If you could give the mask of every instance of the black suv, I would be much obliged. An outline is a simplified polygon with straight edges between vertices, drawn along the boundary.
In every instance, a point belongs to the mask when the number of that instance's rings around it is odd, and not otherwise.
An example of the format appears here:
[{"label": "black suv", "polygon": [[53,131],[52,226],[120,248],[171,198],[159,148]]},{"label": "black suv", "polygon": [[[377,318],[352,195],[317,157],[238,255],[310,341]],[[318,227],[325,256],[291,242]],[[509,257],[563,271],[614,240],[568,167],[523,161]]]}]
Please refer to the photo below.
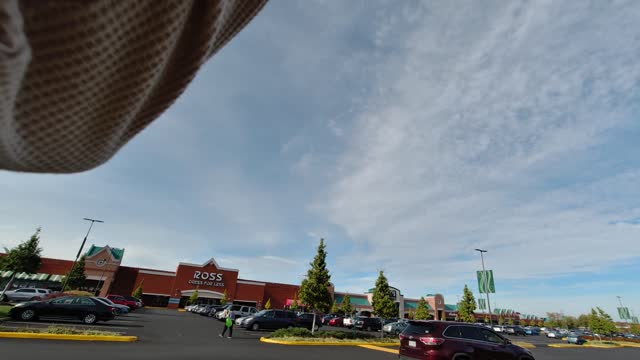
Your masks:
[{"label": "black suv", "polygon": [[354,320],[354,327],[360,330],[375,331],[382,330],[382,319],[378,318],[359,317]]},{"label": "black suv", "polygon": [[[312,313],[302,313],[297,317],[296,322],[296,326],[299,327],[308,328],[306,329],[312,330],[313,324],[313,320],[314,314]],[[315,330],[318,330],[322,324],[321,325],[321,321],[320,316],[316,315],[315,328]]]},{"label": "black suv", "polygon": [[247,322],[243,322],[242,326],[254,331],[265,329],[273,329],[273,330],[285,328],[297,327],[297,315],[293,311],[281,310],[263,310],[253,315]]}]

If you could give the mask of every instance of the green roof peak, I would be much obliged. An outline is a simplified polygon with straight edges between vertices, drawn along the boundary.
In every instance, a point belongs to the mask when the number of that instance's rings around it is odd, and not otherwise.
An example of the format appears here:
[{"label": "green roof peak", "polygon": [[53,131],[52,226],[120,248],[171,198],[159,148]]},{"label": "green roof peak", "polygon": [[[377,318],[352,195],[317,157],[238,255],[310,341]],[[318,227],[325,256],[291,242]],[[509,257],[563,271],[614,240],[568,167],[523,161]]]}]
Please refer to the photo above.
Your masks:
[{"label": "green roof peak", "polygon": [[89,257],[93,256],[101,251],[106,247],[109,249],[111,254],[116,260],[121,261],[123,257],[124,253],[124,249],[114,248],[112,248],[108,246],[102,247],[94,245],[90,245],[92,246],[89,249],[85,254],[85,256]]}]

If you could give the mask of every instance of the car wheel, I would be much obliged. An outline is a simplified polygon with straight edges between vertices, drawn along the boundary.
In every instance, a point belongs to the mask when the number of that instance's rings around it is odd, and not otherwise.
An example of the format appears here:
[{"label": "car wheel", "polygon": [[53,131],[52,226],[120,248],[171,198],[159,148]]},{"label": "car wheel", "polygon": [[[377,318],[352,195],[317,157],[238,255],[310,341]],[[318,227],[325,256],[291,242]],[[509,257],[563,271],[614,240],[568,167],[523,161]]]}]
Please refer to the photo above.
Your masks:
[{"label": "car wheel", "polygon": [[320,326],[316,324],[314,330],[314,331],[318,331],[320,327]]},{"label": "car wheel", "polygon": [[36,313],[34,310],[30,309],[26,309],[20,313],[20,319],[24,321],[28,321],[33,320],[36,318]]},{"label": "car wheel", "polygon": [[371,330],[372,332],[372,330],[371,326],[367,326],[366,330],[370,332]]},{"label": "car wheel", "polygon": [[257,323],[252,324],[251,329],[251,330],[256,331],[260,330],[260,326],[259,323],[255,322]]},{"label": "car wheel", "polygon": [[86,325],[91,325],[97,322],[97,316],[93,313],[87,313],[82,319],[83,323],[88,324]]},{"label": "car wheel", "polygon": [[32,301],[36,301],[39,300],[39,297],[33,297],[28,300]]},{"label": "car wheel", "polygon": [[8,297],[5,295],[4,294],[0,300],[2,302],[6,302],[8,301]]}]

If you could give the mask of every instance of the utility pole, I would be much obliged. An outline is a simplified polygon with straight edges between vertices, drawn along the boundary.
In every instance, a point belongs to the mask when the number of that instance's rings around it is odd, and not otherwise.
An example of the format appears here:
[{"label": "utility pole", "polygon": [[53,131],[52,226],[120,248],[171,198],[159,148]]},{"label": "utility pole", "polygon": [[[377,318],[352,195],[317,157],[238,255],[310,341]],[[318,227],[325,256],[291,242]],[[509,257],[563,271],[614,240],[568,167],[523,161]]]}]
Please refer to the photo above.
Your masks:
[{"label": "utility pole", "polygon": [[[84,238],[71,268],[71,270],[73,270],[81,254],[90,232],[94,223],[96,222],[100,223],[104,223],[104,221],[95,219],[85,218],[83,220],[91,222],[90,226]],[[67,285],[68,275],[64,280],[62,287],[62,291],[65,291],[66,283]]]},{"label": "utility pole", "polygon": [[489,317],[490,325],[493,325],[492,316],[490,303],[489,294],[489,286],[488,279],[486,275],[485,266],[484,264],[483,253],[489,252],[487,250],[477,249],[474,250],[480,252],[481,258],[482,263],[483,277],[485,288],[485,292],[487,301],[487,305],[489,313]]}]

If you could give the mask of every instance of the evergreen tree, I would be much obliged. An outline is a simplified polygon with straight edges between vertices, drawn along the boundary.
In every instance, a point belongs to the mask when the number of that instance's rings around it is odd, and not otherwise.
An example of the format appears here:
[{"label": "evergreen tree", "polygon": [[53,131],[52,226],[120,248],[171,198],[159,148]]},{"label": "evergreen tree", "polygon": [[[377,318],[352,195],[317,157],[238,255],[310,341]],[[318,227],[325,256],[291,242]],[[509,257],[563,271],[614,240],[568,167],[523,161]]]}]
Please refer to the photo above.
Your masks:
[{"label": "evergreen tree", "polygon": [[337,314],[339,311],[338,307],[335,301],[334,301],[331,308],[330,313],[335,314]]},{"label": "evergreen tree", "polygon": [[196,303],[199,296],[199,295],[197,287],[193,292],[188,300],[188,304],[190,304],[191,305]]},{"label": "evergreen tree", "polygon": [[341,309],[344,313],[345,314],[352,314],[353,310],[353,308],[351,304],[350,297],[348,294],[346,294],[343,299],[343,301],[341,305]]},{"label": "evergreen tree", "polygon": [[85,257],[83,254],[67,275],[66,281],[66,285],[64,290],[80,290],[84,287],[86,282],[85,267]]},{"label": "evergreen tree", "polygon": [[220,303],[223,305],[225,305],[229,302],[228,295],[226,288],[223,293],[223,297],[220,299]]},{"label": "evergreen tree", "polygon": [[[332,303],[332,299],[330,291],[330,276],[326,262],[327,253],[325,249],[324,239],[321,239],[317,251],[317,253],[310,265],[306,278],[302,282],[299,292],[300,299],[315,315],[316,311],[325,313],[330,310]],[[315,325],[316,317],[314,314],[312,326],[312,334],[315,330]]]},{"label": "evergreen tree", "polygon": [[392,318],[398,316],[397,310],[394,303],[391,298],[391,290],[389,286],[387,278],[384,275],[383,271],[380,271],[375,286],[373,293],[372,305],[373,309],[377,316],[384,318]]},{"label": "evergreen tree", "polygon": [[462,322],[466,322],[471,323],[475,322],[474,310],[476,309],[476,302],[474,297],[472,293],[469,289],[467,285],[465,285],[463,291],[463,297],[459,304],[458,309],[459,318]]},{"label": "evergreen tree", "polygon": [[144,278],[140,283],[139,285],[132,294],[132,296],[138,299],[141,299],[143,294],[143,286]]},{"label": "evergreen tree", "polygon": [[412,320],[415,319],[416,313],[416,311],[414,310],[409,310],[408,313],[407,318]]},{"label": "evergreen tree", "polygon": [[37,273],[41,265],[41,254],[42,250],[39,246],[40,233],[41,229],[37,228],[35,233],[26,241],[11,249],[4,248],[5,256],[0,257],[0,270],[13,272],[12,276],[0,294],[0,301],[3,300],[5,291],[11,288],[16,275],[23,272],[25,273],[32,274]]},{"label": "evergreen tree", "polygon": [[268,310],[271,309],[271,302],[269,297],[268,299],[264,306],[264,309]]},{"label": "evergreen tree", "polygon": [[416,308],[415,314],[414,316],[415,320],[425,320],[429,319],[430,316],[428,307],[426,301],[423,296],[421,297]]}]

